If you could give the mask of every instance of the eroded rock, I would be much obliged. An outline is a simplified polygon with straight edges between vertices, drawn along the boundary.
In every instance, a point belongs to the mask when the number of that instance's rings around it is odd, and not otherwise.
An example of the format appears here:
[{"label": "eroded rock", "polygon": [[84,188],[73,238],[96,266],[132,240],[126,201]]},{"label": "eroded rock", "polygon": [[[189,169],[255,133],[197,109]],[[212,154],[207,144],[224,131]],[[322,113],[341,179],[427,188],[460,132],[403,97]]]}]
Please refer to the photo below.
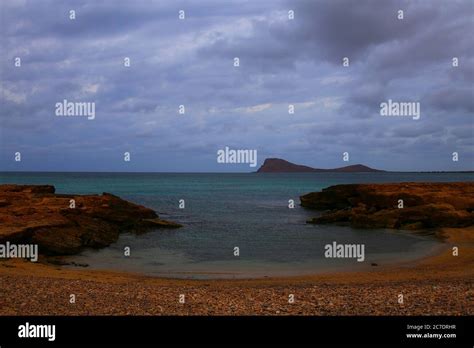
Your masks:
[{"label": "eroded rock", "polygon": [[[178,224],[159,219],[158,215],[151,209],[124,200],[111,194],[105,193],[101,195],[77,195],[55,194],[55,186],[45,185],[0,185],[0,242],[6,241],[38,244],[40,253],[47,254],[74,254],[86,247],[100,248],[107,246],[116,241],[122,232],[143,232],[153,228],[171,228],[182,227]],[[71,200],[74,200],[74,208],[71,208]]]},{"label": "eroded rock", "polygon": [[300,197],[301,205],[308,208],[324,211],[322,215],[307,222],[319,224],[332,223],[348,224],[354,227],[363,228],[386,228],[415,230],[444,227],[463,227],[474,225],[474,183],[467,182],[465,183],[409,183],[387,184],[361,184],[335,185],[322,190],[322,192],[313,192]]}]

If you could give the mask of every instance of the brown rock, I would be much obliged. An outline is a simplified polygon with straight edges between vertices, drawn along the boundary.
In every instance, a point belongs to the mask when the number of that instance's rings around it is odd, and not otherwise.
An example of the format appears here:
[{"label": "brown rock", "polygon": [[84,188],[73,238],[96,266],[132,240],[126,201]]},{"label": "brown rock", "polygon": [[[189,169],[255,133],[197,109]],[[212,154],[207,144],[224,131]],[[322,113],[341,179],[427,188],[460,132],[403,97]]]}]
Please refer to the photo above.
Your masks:
[{"label": "brown rock", "polygon": [[[300,197],[301,205],[308,208],[325,211],[320,217],[314,218],[308,222],[321,224],[330,223],[346,223],[354,227],[365,228],[388,228],[414,230],[443,227],[466,227],[474,224],[474,183],[467,182],[465,183],[410,183],[388,184],[357,184],[332,186],[319,192],[313,192]],[[403,200],[403,208],[398,208],[399,199]]]},{"label": "brown rock", "polygon": [[[19,242],[39,244],[39,252],[45,254],[70,254],[77,253],[85,247],[101,248],[116,242],[121,232],[143,232],[152,228],[175,228],[181,225],[159,219],[157,214],[152,209],[123,200],[116,196],[106,193],[99,195],[75,195],[55,194],[55,186],[43,185],[39,186],[31,185],[0,185],[0,202],[8,202],[0,205],[0,243],[7,240]],[[75,199],[76,208],[70,209],[70,199]]]}]

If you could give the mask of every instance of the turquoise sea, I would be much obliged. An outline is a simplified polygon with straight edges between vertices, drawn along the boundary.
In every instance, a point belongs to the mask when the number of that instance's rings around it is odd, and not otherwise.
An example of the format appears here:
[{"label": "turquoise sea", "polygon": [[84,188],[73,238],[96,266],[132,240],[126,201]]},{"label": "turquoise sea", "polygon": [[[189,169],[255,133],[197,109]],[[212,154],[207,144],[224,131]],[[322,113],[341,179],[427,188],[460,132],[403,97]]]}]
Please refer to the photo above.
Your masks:
[{"label": "turquoise sea", "polygon": [[[238,278],[295,275],[341,270],[347,271],[370,267],[372,263],[382,266],[389,263],[414,260],[432,252],[441,245],[432,236],[391,230],[364,230],[330,225],[322,226],[305,224],[306,220],[319,214],[299,206],[299,196],[334,184],[353,183],[473,181],[473,173],[308,173],[274,174],[241,173],[237,174],[203,173],[9,173],[0,174],[0,183],[37,184],[53,184],[58,193],[86,194],[108,192],[156,210],[160,217],[181,223],[185,227],[174,230],[160,229],[141,235],[123,234],[118,242],[107,248],[99,250],[87,250],[68,259],[77,263],[86,263],[91,268],[138,272],[156,276],[191,278]],[[358,262],[354,259],[325,259],[324,246],[333,242],[365,244],[365,262]],[[126,258],[122,252],[125,246],[131,247],[131,256]],[[292,198],[295,202],[295,209],[289,209],[287,202]],[[179,200],[185,200],[185,209],[179,209]],[[234,256],[234,247],[239,247],[240,256]]]}]

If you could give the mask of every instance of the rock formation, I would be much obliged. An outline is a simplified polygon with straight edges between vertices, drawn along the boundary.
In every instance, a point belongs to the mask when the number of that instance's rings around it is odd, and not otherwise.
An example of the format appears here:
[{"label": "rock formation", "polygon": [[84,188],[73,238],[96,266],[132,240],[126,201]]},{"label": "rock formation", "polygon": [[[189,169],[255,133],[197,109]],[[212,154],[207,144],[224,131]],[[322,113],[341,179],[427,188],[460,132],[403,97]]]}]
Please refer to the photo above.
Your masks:
[{"label": "rock formation", "polygon": [[[45,185],[0,185],[0,242],[37,243],[41,254],[74,254],[86,247],[98,248],[107,246],[116,241],[121,232],[143,232],[152,228],[176,228],[182,225],[159,219],[158,215],[151,209],[123,200],[116,196],[106,193],[99,195],[81,195],[55,194],[55,186]],[[71,208],[72,199],[76,207]]]},{"label": "rock formation", "polygon": [[363,228],[386,228],[414,230],[445,227],[463,227],[474,225],[474,182],[466,182],[464,183],[409,183],[387,184],[355,184],[331,186],[319,192],[313,192],[300,197],[301,206],[317,210],[324,211],[321,216],[314,218],[308,222],[317,224],[334,223],[348,224],[354,227]]},{"label": "rock formation", "polygon": [[342,167],[338,168],[330,169],[322,169],[314,168],[302,165],[298,165],[287,161],[282,159],[274,158],[266,158],[262,166],[256,171],[259,173],[283,173],[306,172],[382,172],[381,170],[373,169],[369,167],[359,164]]}]

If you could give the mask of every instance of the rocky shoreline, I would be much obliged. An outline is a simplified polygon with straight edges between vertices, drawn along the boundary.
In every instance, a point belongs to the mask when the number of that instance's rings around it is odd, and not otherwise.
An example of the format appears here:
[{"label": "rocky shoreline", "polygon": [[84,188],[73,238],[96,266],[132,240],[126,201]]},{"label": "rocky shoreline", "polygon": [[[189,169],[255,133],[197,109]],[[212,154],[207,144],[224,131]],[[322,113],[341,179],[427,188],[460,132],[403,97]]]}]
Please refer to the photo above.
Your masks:
[{"label": "rocky shoreline", "polygon": [[49,255],[68,255],[77,253],[87,247],[96,248],[106,247],[118,240],[119,234],[125,232],[140,233],[155,228],[180,228],[180,224],[160,219],[154,210],[127,201],[106,192],[101,195],[80,195],[56,194],[54,185],[12,185],[0,185],[0,242],[30,243],[38,245],[40,254]]},{"label": "rocky shoreline", "polygon": [[[331,273],[287,278],[273,278],[238,280],[199,280],[165,279],[134,274],[84,269],[80,267],[69,269],[50,264],[34,263],[20,259],[0,259],[0,315],[280,315],[473,315],[474,243],[474,226],[438,229],[445,242],[445,248],[435,255],[407,264],[375,267],[367,271]],[[141,231],[152,226],[178,226],[159,219],[153,210],[127,202],[109,194],[86,196],[55,194],[53,186],[30,186],[0,185],[0,239],[15,236],[26,241],[34,239],[41,241],[42,246],[56,249],[65,243],[81,234],[88,244],[72,243],[65,251],[88,246],[104,246],[122,231]],[[426,204],[437,206],[449,205],[462,216],[472,214],[472,184],[446,184],[340,185],[302,197],[302,204],[311,208],[321,210],[350,211],[365,203],[368,215],[377,213],[391,216],[392,200],[403,194],[419,197],[406,200],[404,209],[411,207],[421,211]],[[69,212],[70,199],[76,199],[76,213]],[[109,225],[104,236],[101,229],[92,229]],[[73,304],[68,300],[73,293],[77,299]],[[459,248],[459,254],[454,256],[452,246]],[[294,296],[294,304],[287,301],[290,295]],[[91,230],[99,234],[92,239]],[[185,295],[185,303],[180,302],[181,295]],[[398,302],[401,293],[404,299],[403,303]],[[467,218],[456,222],[469,223]]]},{"label": "rocky shoreline", "polygon": [[450,183],[411,183],[381,184],[352,184],[331,186],[319,192],[313,192],[300,197],[302,207],[322,211],[322,215],[309,220],[308,223],[321,224],[333,223],[349,225],[356,228],[384,228],[410,230],[421,230],[447,227],[460,228],[474,225],[474,182]]},{"label": "rocky shoreline", "polygon": [[[474,227],[467,228],[443,229],[442,233],[446,236],[446,250],[414,263],[376,267],[368,271],[331,273],[287,278],[271,278],[240,280],[200,280],[166,279],[133,274],[75,268],[71,269],[14,259],[0,262],[0,315],[279,315],[310,315],[314,316],[357,315],[474,315]],[[460,251],[459,256],[453,256],[450,245],[456,245]],[[70,304],[70,294],[76,294],[76,303]],[[289,294],[294,294],[295,303],[288,303]],[[403,294],[404,302],[399,304],[399,294]],[[180,302],[180,295],[185,295],[185,303]]]}]

